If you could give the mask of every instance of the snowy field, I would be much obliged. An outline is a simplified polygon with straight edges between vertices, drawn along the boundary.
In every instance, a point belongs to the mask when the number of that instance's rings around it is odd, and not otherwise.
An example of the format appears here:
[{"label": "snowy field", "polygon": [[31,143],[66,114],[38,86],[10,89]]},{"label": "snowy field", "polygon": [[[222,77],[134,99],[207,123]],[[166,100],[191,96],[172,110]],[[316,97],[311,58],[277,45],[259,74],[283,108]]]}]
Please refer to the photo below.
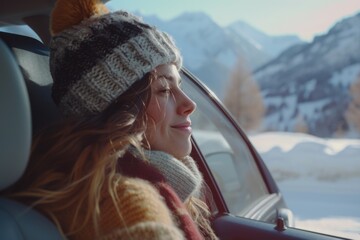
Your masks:
[{"label": "snowy field", "polygon": [[251,141],[257,149],[274,177],[289,207],[293,211],[295,218],[295,226],[299,228],[352,239],[360,239],[360,140],[348,139],[326,139],[318,138],[310,135],[295,133],[271,132],[250,136]]}]

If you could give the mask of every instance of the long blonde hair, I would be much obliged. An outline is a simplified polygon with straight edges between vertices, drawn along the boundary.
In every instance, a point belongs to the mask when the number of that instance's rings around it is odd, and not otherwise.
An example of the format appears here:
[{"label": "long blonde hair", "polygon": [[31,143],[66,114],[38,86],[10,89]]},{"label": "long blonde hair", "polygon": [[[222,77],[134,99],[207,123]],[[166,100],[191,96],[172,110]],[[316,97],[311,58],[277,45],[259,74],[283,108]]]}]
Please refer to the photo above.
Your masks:
[{"label": "long blonde hair", "polygon": [[[76,210],[73,214],[69,229],[63,234],[69,236],[83,229],[91,220],[97,235],[99,232],[99,226],[101,191],[104,187],[108,190],[114,204],[116,204],[115,180],[117,160],[126,150],[130,144],[140,148],[143,134],[146,127],[146,110],[151,94],[150,85],[154,75],[148,73],[144,78],[136,83],[124,93],[101,114],[89,117],[65,119],[59,123],[46,128],[35,137],[33,142],[29,165],[20,181],[7,191],[7,194],[38,209],[54,221],[62,232],[63,230],[56,216],[70,207]],[[210,236],[215,236],[209,225],[207,205],[198,199],[192,198],[185,205],[203,233]],[[81,212],[83,208],[87,210]]]}]

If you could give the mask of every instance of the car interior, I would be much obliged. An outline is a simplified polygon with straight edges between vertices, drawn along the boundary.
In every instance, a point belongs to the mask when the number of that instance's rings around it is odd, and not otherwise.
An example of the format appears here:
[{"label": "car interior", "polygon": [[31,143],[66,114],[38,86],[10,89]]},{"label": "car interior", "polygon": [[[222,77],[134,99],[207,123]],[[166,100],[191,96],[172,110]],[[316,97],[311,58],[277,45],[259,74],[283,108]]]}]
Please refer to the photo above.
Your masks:
[{"label": "car interior", "polygon": [[[0,3],[0,71],[2,75],[0,83],[0,109],[2,116],[0,120],[0,193],[20,179],[26,168],[29,159],[32,136],[38,132],[43,127],[62,118],[61,114],[52,100],[51,93],[52,79],[49,68],[49,48],[50,32],[43,29],[49,29],[49,15],[55,0],[33,0],[28,2],[23,0],[13,0],[4,6],[4,2]],[[0,239],[63,239],[63,237],[53,222],[35,209],[13,200],[4,196],[0,196]],[[11,28],[1,29],[1,27],[17,26],[27,24],[37,35],[42,40],[12,32]]]},{"label": "car interior", "polygon": [[[0,109],[1,113],[0,124],[0,144],[1,148],[0,155],[0,191],[5,189],[18,180],[26,168],[29,156],[32,136],[46,123],[50,123],[61,117],[50,98],[51,78],[48,63],[48,46],[33,38],[12,33],[0,32],[0,70],[2,74],[0,84]],[[62,239],[61,235],[53,223],[40,213],[30,207],[0,196],[0,239]],[[35,10],[40,12],[41,8],[36,8],[37,4],[32,1],[27,4],[22,2],[14,1],[6,3],[6,8],[0,7],[0,26],[23,24],[22,19],[27,18],[27,21],[32,21],[31,16]],[[49,8],[53,5],[48,1]],[[43,6],[42,1],[37,1]],[[18,12],[21,7],[21,13]],[[45,19],[45,16],[40,16]]]},{"label": "car interior", "polygon": [[[10,186],[20,178],[26,168],[29,158],[32,136],[38,132],[42,127],[62,118],[51,98],[51,91],[52,79],[49,69],[49,49],[47,45],[50,39],[49,26],[49,14],[56,0],[14,0],[6,3],[0,2],[0,27],[6,27],[26,24],[36,33],[41,41],[31,37],[5,31],[0,30],[0,71],[3,75],[0,84],[0,109],[2,116],[0,120],[0,191]],[[63,237],[52,222],[35,209],[0,195],[0,239],[62,239]]]},{"label": "car interior", "polygon": [[[52,79],[49,69],[49,49],[48,45],[50,37],[49,27],[48,25],[50,12],[56,0],[14,0],[10,1],[0,1],[0,70],[1,74],[0,87],[0,187],[0,192],[13,184],[21,177],[25,170],[29,159],[32,136],[38,132],[42,127],[62,118],[51,98],[51,91]],[[55,224],[35,209],[0,195],[0,239],[63,239]],[[215,230],[222,236],[228,236],[231,240],[236,232],[241,232],[246,236],[251,236],[257,230],[259,224],[263,225],[263,239],[268,239],[269,234],[275,234],[273,225],[251,221],[249,226],[247,219],[241,218],[235,221],[229,214],[215,223]],[[38,36],[41,40],[11,32],[7,27],[27,24]],[[284,233],[280,239],[288,239]],[[242,228],[238,228],[240,221]],[[2,31],[2,27],[7,28]]]}]

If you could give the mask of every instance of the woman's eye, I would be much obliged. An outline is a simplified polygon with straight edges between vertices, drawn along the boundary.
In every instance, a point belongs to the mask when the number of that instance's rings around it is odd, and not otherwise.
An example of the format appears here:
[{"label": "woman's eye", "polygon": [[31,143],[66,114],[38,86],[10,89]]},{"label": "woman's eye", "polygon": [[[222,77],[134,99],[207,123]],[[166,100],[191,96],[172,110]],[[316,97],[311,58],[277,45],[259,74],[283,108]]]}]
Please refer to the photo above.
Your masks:
[{"label": "woman's eye", "polygon": [[166,92],[170,92],[172,90],[169,88],[165,88],[161,91]]},{"label": "woman's eye", "polygon": [[171,93],[171,89],[169,88],[164,88],[160,90],[159,89],[159,93],[164,94],[170,94]]}]

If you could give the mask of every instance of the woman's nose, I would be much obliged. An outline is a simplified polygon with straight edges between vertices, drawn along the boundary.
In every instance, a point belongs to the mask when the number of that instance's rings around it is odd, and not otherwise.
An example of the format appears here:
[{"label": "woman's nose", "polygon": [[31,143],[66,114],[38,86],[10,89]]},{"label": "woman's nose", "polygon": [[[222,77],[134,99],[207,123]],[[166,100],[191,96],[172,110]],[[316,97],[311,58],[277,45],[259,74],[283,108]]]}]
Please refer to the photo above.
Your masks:
[{"label": "woman's nose", "polygon": [[178,113],[181,115],[189,115],[193,113],[195,111],[196,107],[196,103],[191,99],[190,99],[183,91],[181,95],[182,98],[181,102],[178,108]]}]

